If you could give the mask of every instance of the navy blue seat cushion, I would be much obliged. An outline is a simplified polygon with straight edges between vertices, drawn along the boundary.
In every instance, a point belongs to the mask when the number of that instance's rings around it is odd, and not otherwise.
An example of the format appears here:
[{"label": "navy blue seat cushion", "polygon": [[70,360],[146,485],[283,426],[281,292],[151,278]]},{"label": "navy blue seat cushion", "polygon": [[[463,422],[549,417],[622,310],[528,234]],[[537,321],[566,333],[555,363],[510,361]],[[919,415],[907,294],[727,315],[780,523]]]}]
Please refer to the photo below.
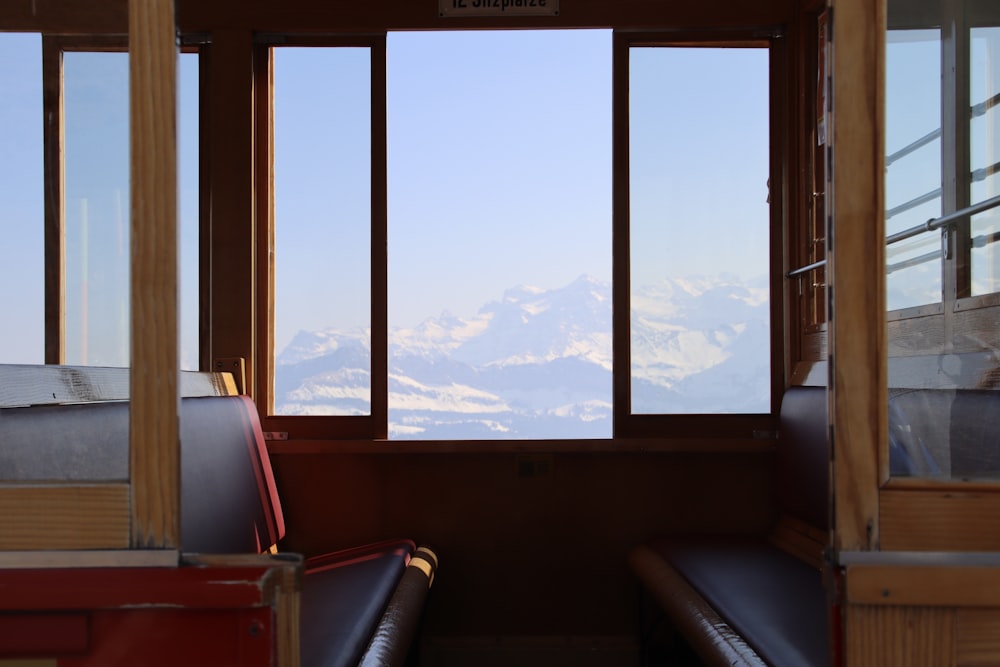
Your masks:
[{"label": "navy blue seat cushion", "polygon": [[736,536],[671,536],[652,540],[649,545],[680,573],[761,658],[774,667],[827,667],[830,659],[827,630],[827,602],[820,572],[792,556],[770,545],[764,538]]},{"label": "navy blue seat cushion", "polygon": [[276,543],[284,534],[283,518],[256,408],[247,396],[183,398],[180,412],[181,458],[181,542],[185,551],[200,553],[260,553]]},{"label": "navy blue seat cushion", "polygon": [[[180,408],[181,477],[181,545],[185,551],[195,553],[259,553],[278,541],[284,535],[283,517],[255,405],[247,396],[183,398]],[[85,404],[24,407],[0,409],[0,480],[128,480],[129,404],[125,400]]]},{"label": "navy blue seat cushion", "polygon": [[300,632],[301,664],[305,667],[339,667],[358,664],[400,579],[415,548],[414,543],[406,539],[379,543],[310,558],[305,562],[305,574],[301,595],[301,625]]}]

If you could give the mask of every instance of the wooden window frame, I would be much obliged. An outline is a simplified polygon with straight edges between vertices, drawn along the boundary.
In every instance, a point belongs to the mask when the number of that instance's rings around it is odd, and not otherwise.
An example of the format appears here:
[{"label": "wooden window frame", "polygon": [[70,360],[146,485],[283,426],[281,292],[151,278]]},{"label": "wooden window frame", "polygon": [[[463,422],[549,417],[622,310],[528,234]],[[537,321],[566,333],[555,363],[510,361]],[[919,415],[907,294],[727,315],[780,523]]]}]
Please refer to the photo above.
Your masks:
[{"label": "wooden window frame", "polygon": [[[768,448],[785,382],[786,350],[784,256],[785,228],[790,204],[784,183],[791,154],[785,126],[788,70],[786,47],[776,28],[725,31],[664,33],[615,31],[613,35],[614,114],[619,120],[613,124],[613,261],[614,333],[613,395],[613,438],[586,442],[564,439],[493,441],[478,446],[476,441],[398,441],[395,447],[406,452],[429,445],[465,451],[465,447],[502,451],[505,447],[604,450],[652,449],[698,451],[703,440],[707,451],[755,451]],[[265,431],[272,440],[292,440],[300,444],[278,444],[282,451],[321,451],[331,447],[363,452],[370,443],[388,439],[387,199],[386,78],[386,32],[375,34],[318,35],[260,34],[254,40],[256,227],[258,242],[256,250],[256,378],[252,384]],[[748,46],[769,48],[771,177],[770,249],[771,411],[763,414],[629,415],[628,257],[627,228],[628,154],[623,148],[628,136],[627,111],[627,69],[621,56],[630,44],[667,44],[689,46]],[[269,414],[273,400],[274,241],[272,95],[273,73],[270,55],[272,46],[370,47],[372,51],[372,276],[372,414],[361,416],[289,416]]]},{"label": "wooden window frame", "polygon": [[[788,204],[784,190],[784,164],[788,154],[784,129],[787,70],[784,42],[776,29],[721,32],[643,32],[615,31],[613,41],[614,110],[613,187],[613,319],[614,345],[613,350],[614,438],[687,438],[710,437],[733,439],[765,438],[774,430],[775,416],[785,384],[785,283],[782,269],[784,220]],[[629,49],[638,46],[736,47],[768,48],[770,93],[769,109],[770,157],[770,326],[771,412],[763,414],[631,414],[631,345],[629,197]]]},{"label": "wooden window frame", "polygon": [[[340,439],[385,440],[388,433],[388,356],[387,159],[386,74],[386,33],[368,35],[258,35],[255,39],[254,68],[257,94],[256,103],[257,257],[258,329],[256,398],[264,430],[270,434],[293,434],[296,439],[319,440]],[[359,47],[371,49],[371,236],[371,410],[369,415],[319,416],[291,416],[270,414],[274,400],[274,246],[275,242],[273,156],[273,74],[272,49],[279,47]]]},{"label": "wooden window frame", "polygon": [[[42,40],[44,188],[44,364],[65,364],[66,351],[65,196],[65,132],[63,55],[68,52],[116,52],[128,54],[128,35],[57,35],[41,33]],[[185,45],[179,51],[186,53],[199,53],[199,144],[199,255],[199,365],[203,370],[209,367],[206,351],[208,320],[207,310],[209,281],[208,240],[205,235],[208,214],[207,155],[204,144],[207,117],[202,106],[207,82],[207,58],[198,45]]]}]

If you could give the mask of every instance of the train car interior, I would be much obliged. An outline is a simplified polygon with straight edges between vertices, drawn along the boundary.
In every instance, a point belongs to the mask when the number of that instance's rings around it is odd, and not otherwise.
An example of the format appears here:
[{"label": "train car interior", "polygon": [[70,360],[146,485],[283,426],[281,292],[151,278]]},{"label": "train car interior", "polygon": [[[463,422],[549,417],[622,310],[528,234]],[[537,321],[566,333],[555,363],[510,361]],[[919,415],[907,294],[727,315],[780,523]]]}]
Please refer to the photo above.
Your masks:
[{"label": "train car interior", "polygon": [[0,4],[0,507],[0,667],[335,666],[572,666],[975,667],[1000,664],[1000,4],[994,0],[718,0],[710,3],[574,0],[3,0]]}]

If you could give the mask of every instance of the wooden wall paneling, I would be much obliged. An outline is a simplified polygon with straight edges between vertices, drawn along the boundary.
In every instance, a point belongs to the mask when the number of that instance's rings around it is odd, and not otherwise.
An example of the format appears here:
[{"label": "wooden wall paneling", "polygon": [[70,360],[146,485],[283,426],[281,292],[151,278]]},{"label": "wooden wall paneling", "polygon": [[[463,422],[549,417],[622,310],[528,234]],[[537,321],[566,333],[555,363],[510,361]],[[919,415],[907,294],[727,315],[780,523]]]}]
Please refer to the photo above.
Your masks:
[{"label": "wooden wall paneling", "polygon": [[961,667],[983,666],[1000,664],[1000,609],[959,609],[956,613],[956,638],[957,664]]},{"label": "wooden wall paneling", "polygon": [[947,667],[955,665],[956,648],[955,643],[954,611],[946,608],[849,605],[845,611],[845,628],[847,639],[845,648],[846,664],[852,667],[881,667],[894,666],[921,667]]},{"label": "wooden wall paneling", "polygon": [[887,435],[886,358],[884,273],[883,101],[885,17],[884,3],[867,0],[835,0],[832,9],[832,180],[832,215],[827,235],[829,294],[832,306],[829,327],[830,363],[830,413],[834,466],[833,489],[834,515],[834,547],[840,550],[871,550],[878,547],[878,448]]},{"label": "wooden wall paneling", "polygon": [[132,546],[139,548],[177,548],[180,537],[179,359],[178,338],[178,254],[176,127],[176,94],[177,60],[173,0],[131,0],[129,7],[131,210],[131,286],[130,462],[132,529]]},{"label": "wooden wall paneling", "polygon": [[795,4],[786,0],[761,0],[750,3],[734,0],[724,4],[678,3],[667,5],[640,0],[622,0],[612,3],[595,0],[579,0],[561,3],[558,16],[481,18],[475,17],[439,17],[437,0],[394,0],[378,4],[340,0],[286,0],[279,2],[220,0],[205,2],[198,0],[181,0],[179,18],[183,31],[200,32],[223,26],[239,29],[264,29],[277,32],[357,32],[376,33],[385,30],[514,28],[521,27],[544,28],[602,27],[639,28],[643,27],[700,28],[705,26],[734,27],[781,25],[789,20]]},{"label": "wooden wall paneling", "polygon": [[128,29],[128,0],[103,0],[98,3],[93,0],[4,0],[0,5],[0,31],[33,32],[46,32],[56,34],[125,34]]},{"label": "wooden wall paneling", "polygon": [[1000,551],[1000,533],[995,529],[1000,523],[1000,495],[981,485],[977,488],[966,485],[941,486],[941,489],[897,488],[882,489],[879,502],[881,547],[885,550],[942,551]]},{"label": "wooden wall paneling", "polygon": [[900,562],[848,565],[846,575],[846,600],[853,605],[878,605],[890,607],[995,607],[1000,605],[1000,567],[995,559],[984,558],[981,564],[967,558],[948,565],[948,554],[935,554],[922,560],[905,553]]}]

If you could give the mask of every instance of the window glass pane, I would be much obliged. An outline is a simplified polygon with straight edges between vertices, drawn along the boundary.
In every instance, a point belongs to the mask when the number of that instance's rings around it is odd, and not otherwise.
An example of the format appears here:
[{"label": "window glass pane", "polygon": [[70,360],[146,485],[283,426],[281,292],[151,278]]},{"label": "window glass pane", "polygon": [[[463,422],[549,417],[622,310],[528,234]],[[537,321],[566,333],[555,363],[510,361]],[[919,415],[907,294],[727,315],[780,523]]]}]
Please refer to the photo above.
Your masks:
[{"label": "window glass pane", "polygon": [[[890,475],[951,480],[1000,480],[1000,451],[995,434],[1000,430],[1000,413],[996,410],[998,330],[997,308],[979,300],[968,305],[948,299],[942,314],[890,322],[888,372],[888,446]],[[887,65],[887,104],[896,103],[896,112],[887,118],[887,139],[898,136],[897,148],[940,126],[940,90],[965,89],[955,79],[969,77],[969,99],[956,99],[955,122],[969,124],[972,179],[970,193],[973,204],[996,195],[999,183],[994,173],[998,159],[997,118],[990,102],[999,92],[996,28],[973,28],[970,33],[970,69],[966,72],[964,58],[959,57],[955,70],[941,72],[938,63],[953,43],[942,44],[937,30],[889,33],[889,54],[897,57]],[[994,245],[988,241],[997,229],[996,212],[986,212],[972,218],[972,294],[997,291]],[[916,225],[940,214],[939,198],[926,210],[907,224]],[[933,293],[931,280],[920,283],[927,292],[918,302],[942,299]],[[940,233],[928,233],[927,250],[939,250]],[[940,260],[924,263],[926,272],[941,273]],[[964,3],[941,5],[944,12],[962,12]],[[930,170],[941,157],[927,156],[921,169]],[[962,279],[960,260],[945,265]],[[944,180],[965,181],[960,174],[945,174]],[[963,135],[962,128],[945,127],[945,131]],[[918,152],[900,159],[900,164],[917,156]],[[940,142],[934,141],[933,152],[941,152]],[[952,22],[955,18],[949,13],[942,20]],[[921,189],[936,185],[924,180]],[[887,175],[887,197],[892,193]],[[960,150],[957,161],[963,171]],[[889,176],[897,166],[889,166]]]},{"label": "window glass pane", "polygon": [[44,220],[42,74],[41,40],[39,35],[0,33],[0,174],[0,234],[3,238],[3,260],[0,264],[0,308],[4,321],[0,335],[0,363],[26,363],[39,364],[44,362]]},{"label": "window glass pane", "polygon": [[121,52],[68,52],[64,54],[65,180],[66,362],[73,365],[124,366],[129,365],[129,137],[128,54]]},{"label": "window glass pane", "polygon": [[[887,236],[920,224],[942,215],[941,192],[941,50],[940,31],[935,30],[894,30],[888,32],[886,52],[886,174],[885,187]],[[887,308],[891,310],[941,301],[941,238],[939,232],[929,232],[888,246],[886,255],[887,273]]]},{"label": "window glass pane", "polygon": [[[977,203],[1000,195],[1000,27],[974,28],[971,32],[971,74],[970,89],[972,108],[970,132],[972,172],[971,203]],[[972,217],[972,295],[982,294],[1000,291],[1000,228],[1000,207]]]},{"label": "window glass pane", "polygon": [[283,47],[273,49],[274,223],[274,401],[272,415],[362,415],[371,413],[371,54],[368,48],[305,48]]},{"label": "window glass pane", "polygon": [[611,33],[607,31],[478,31],[438,33],[392,33],[388,40],[389,233],[389,429],[391,438],[460,439],[578,438],[611,437],[611,355]]},{"label": "window glass pane", "polygon": [[[126,366],[130,364],[130,253],[128,53],[124,52],[65,52],[64,57],[65,168],[66,363],[73,365]],[[198,369],[198,54],[181,54],[178,67],[178,147],[180,214],[180,362],[183,369]]]},{"label": "window glass pane", "polygon": [[629,171],[631,306],[631,412],[638,414],[765,413],[770,409],[769,211],[767,182],[769,175],[769,105],[768,50],[758,49],[635,47],[629,51]]},{"label": "window glass pane", "polygon": [[199,55],[195,53],[181,53],[178,62],[178,163],[180,292],[180,366],[182,370],[199,370],[199,274],[200,179],[199,86]]}]

